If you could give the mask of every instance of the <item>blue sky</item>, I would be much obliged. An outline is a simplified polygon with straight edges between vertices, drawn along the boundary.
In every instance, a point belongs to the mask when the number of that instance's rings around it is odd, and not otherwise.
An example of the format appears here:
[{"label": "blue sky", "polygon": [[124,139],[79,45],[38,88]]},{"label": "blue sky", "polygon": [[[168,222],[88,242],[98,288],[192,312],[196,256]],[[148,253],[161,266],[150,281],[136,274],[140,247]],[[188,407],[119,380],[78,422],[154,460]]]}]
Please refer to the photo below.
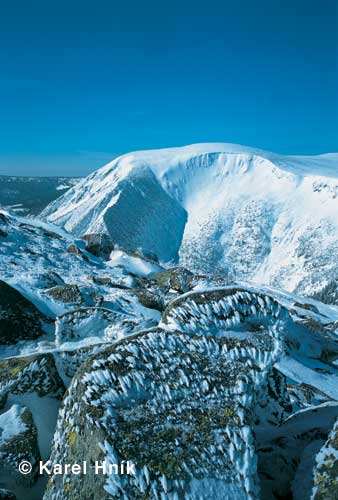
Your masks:
[{"label": "blue sky", "polygon": [[100,166],[116,155],[133,150],[183,145],[196,142],[222,141],[239,143],[283,153],[310,154],[338,151],[338,2],[334,0],[271,0],[203,1],[102,1],[13,1],[1,4],[0,34],[0,174],[37,175],[83,175]]}]

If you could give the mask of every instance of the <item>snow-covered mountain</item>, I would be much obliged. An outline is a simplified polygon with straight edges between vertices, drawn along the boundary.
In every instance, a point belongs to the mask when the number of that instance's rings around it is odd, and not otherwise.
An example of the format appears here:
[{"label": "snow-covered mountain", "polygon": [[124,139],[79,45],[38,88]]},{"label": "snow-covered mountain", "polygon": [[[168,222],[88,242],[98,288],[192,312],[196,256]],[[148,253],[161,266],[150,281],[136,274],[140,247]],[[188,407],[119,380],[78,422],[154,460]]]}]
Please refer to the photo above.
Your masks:
[{"label": "snow-covered mountain", "polygon": [[43,212],[43,216],[78,236],[88,233],[104,232],[109,234],[113,242],[133,251],[137,247],[156,253],[163,262],[176,261],[196,272],[226,273],[230,281],[242,279],[281,287],[287,290],[310,295],[320,291],[338,277],[338,153],[315,156],[283,156],[256,149],[231,144],[215,143],[160,150],[135,152],[121,156],[81,181],[61,197],[50,204]]}]

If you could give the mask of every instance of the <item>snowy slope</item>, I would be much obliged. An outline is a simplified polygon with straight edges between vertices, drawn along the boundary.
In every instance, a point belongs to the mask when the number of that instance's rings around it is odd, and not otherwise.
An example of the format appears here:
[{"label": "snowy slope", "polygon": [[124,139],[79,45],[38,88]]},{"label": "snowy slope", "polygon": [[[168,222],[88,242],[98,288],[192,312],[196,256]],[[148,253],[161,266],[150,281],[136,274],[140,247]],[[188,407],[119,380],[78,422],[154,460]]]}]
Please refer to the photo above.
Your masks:
[{"label": "snowy slope", "polygon": [[312,157],[284,156],[232,144],[200,144],[185,147],[132,153],[120,157],[83,180],[44,210],[43,215],[78,236],[93,232],[108,232],[114,242],[127,249],[142,248],[156,253],[162,261],[175,260],[197,272],[225,272],[231,280],[243,279],[276,286],[300,293],[311,294],[319,290],[338,275],[337,253],[338,247],[338,153]]}]

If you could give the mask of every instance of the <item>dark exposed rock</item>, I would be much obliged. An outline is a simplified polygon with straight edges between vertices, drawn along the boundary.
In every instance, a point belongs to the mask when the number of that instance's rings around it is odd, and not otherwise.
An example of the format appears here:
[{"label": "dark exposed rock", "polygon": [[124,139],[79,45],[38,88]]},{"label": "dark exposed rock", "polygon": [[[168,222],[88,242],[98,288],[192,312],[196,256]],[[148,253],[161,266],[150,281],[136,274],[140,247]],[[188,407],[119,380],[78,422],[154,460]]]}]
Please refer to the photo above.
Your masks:
[{"label": "dark exposed rock", "polygon": [[193,275],[190,271],[183,267],[177,267],[175,268],[166,270],[152,275],[150,279],[157,284],[167,289],[172,289],[177,291],[181,293],[185,293],[191,289],[191,284]]},{"label": "dark exposed rock", "polygon": [[84,253],[82,251],[77,245],[73,244],[72,244],[68,246],[67,251],[68,253],[76,255],[80,257],[84,260],[87,261],[89,260],[87,255]]},{"label": "dark exposed rock", "polygon": [[81,250],[74,244],[72,244],[68,246],[67,251],[69,253],[70,253],[81,256],[82,254]]},{"label": "dark exposed rock", "polygon": [[295,302],[294,305],[294,307],[296,307],[308,310],[313,312],[317,314],[319,314],[318,308],[312,304],[306,303]]},{"label": "dark exposed rock", "polygon": [[44,229],[43,234],[46,236],[50,238],[61,240],[62,240],[62,236],[52,231],[46,230],[45,231]]},{"label": "dark exposed rock", "polygon": [[0,214],[0,223],[4,225],[9,225],[9,219],[5,214],[1,213]]},{"label": "dark exposed rock", "polygon": [[95,276],[95,275],[90,277],[95,284],[103,285],[104,286],[109,286],[113,288],[124,289],[126,290],[131,288],[122,282],[122,279],[119,280],[118,278],[112,278],[108,276]]},{"label": "dark exposed rock", "polygon": [[86,250],[97,257],[101,257],[108,260],[110,253],[114,250],[114,245],[110,238],[107,234],[99,233],[89,233],[91,234],[86,234],[81,237],[86,241]]},{"label": "dark exposed rock", "polygon": [[72,303],[76,304],[82,302],[82,296],[80,290],[78,286],[73,284],[62,285],[53,287],[45,291],[45,293],[54,299],[61,302],[66,303]]},{"label": "dark exposed rock", "polygon": [[146,289],[138,289],[134,290],[134,292],[137,297],[139,301],[143,306],[151,309],[155,309],[162,312],[164,309],[165,305],[163,299],[158,295]]},{"label": "dark exposed rock", "polygon": [[49,270],[49,271],[39,276],[40,279],[42,283],[46,288],[50,288],[64,284],[64,281],[62,277],[57,273],[53,271]]},{"label": "dark exposed rock", "polygon": [[42,326],[43,322],[46,318],[37,308],[18,291],[5,282],[0,280],[0,344],[9,344],[18,342],[20,340],[35,339],[44,334]]}]

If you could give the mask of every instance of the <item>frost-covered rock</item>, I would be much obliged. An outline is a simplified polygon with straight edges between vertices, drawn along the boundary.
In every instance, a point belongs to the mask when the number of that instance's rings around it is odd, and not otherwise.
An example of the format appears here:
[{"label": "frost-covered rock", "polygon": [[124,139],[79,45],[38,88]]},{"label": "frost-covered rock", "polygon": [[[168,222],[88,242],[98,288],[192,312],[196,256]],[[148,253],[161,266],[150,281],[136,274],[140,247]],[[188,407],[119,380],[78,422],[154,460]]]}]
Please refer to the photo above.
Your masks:
[{"label": "frost-covered rock", "polygon": [[64,303],[78,304],[82,302],[82,296],[80,290],[78,286],[74,284],[69,284],[65,285],[61,285],[50,288],[44,292],[55,300],[60,301]]},{"label": "frost-covered rock", "polygon": [[35,306],[34,304],[27,299],[18,291],[7,283],[0,280],[0,344],[12,344],[24,339],[35,339],[44,334],[43,325],[46,318]]},{"label": "frost-covered rock", "polygon": [[164,312],[162,319],[163,323],[169,327],[181,330],[188,333],[199,331],[211,334],[221,330],[230,330],[245,324],[247,328],[249,323],[260,325],[263,322],[268,321],[273,324],[279,316],[287,316],[288,314],[286,310],[273,296],[261,291],[239,286],[236,286],[195,292],[191,292],[182,295],[170,302]]},{"label": "frost-covered rock", "polygon": [[117,267],[124,269],[128,273],[135,276],[140,276],[142,277],[149,276],[154,273],[160,271],[162,268],[157,261],[151,260],[140,255],[140,253],[117,249],[111,252],[109,259],[108,265],[113,268]]},{"label": "frost-covered rock", "polygon": [[13,394],[18,395],[26,393],[35,393],[40,397],[53,397],[60,400],[66,390],[56,367],[54,358],[52,354],[42,354],[36,355],[8,358],[0,360],[0,401],[4,404],[8,395]]},{"label": "frost-covered rock", "polygon": [[183,267],[177,267],[162,271],[151,276],[151,280],[165,289],[168,290],[172,289],[178,292],[183,293],[189,291],[192,287],[193,274],[187,269]]},{"label": "frost-covered rock", "polygon": [[300,410],[288,416],[276,427],[268,430],[256,428],[256,434],[258,445],[258,466],[262,495],[262,499],[279,498],[310,499],[313,480],[312,472],[315,465],[316,455],[326,438],[329,431],[338,415],[338,402],[330,402]]},{"label": "frost-covered rock", "polygon": [[67,342],[74,342],[86,339],[88,340],[92,339],[92,344],[97,338],[105,342],[112,341],[139,331],[146,326],[154,326],[154,322],[151,318],[147,319],[141,316],[128,314],[126,312],[107,309],[102,307],[94,307],[90,308],[81,308],[70,311],[57,317],[55,334],[57,346]]},{"label": "frost-covered rock", "polygon": [[[6,478],[4,486],[9,486],[11,479],[26,485],[32,484],[37,478],[38,461],[40,460],[40,454],[37,437],[37,430],[35,426],[31,412],[27,407],[21,406],[16,404],[10,407],[10,409],[0,415],[0,477]],[[32,471],[28,474],[23,475],[17,470],[22,461],[28,461],[32,466]]]},{"label": "frost-covered rock", "polygon": [[[71,385],[61,410],[53,445],[52,460],[56,463],[65,462],[75,455],[79,461],[105,459],[111,463],[130,459],[136,466],[136,476],[96,477],[90,472],[80,480],[74,476],[70,479],[72,492],[80,498],[84,491],[94,499],[126,496],[135,499],[158,498],[206,498],[207,485],[210,480],[209,492],[216,491],[216,498],[258,498],[255,444],[252,431],[254,410],[261,392],[265,392],[274,359],[279,355],[278,333],[274,330],[258,331],[242,338],[235,335],[228,337],[208,337],[171,330],[156,329],[126,338],[105,351],[93,357],[81,367]],[[53,476],[45,495],[45,499],[67,499],[62,477]],[[219,483],[222,487],[212,488]]]},{"label": "frost-covered rock", "polygon": [[108,235],[103,233],[93,233],[89,234],[86,234],[81,237],[86,241],[86,250],[94,255],[98,257],[102,257],[107,260],[108,260],[110,253],[114,250],[114,245]]},{"label": "frost-covered rock", "polygon": [[314,486],[311,499],[316,500],[337,500],[338,496],[338,419],[330,433],[327,440],[316,456],[316,462],[314,472]]}]

